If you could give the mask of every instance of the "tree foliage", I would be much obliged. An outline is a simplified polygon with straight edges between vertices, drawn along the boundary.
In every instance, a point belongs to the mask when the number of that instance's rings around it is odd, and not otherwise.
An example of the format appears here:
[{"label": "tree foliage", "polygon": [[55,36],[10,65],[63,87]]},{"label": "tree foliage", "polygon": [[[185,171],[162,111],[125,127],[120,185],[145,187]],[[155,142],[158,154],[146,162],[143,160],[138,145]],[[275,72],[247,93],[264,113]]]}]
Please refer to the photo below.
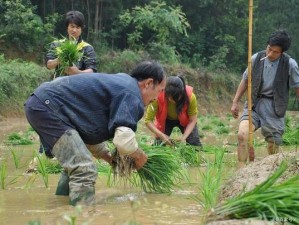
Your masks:
[{"label": "tree foliage", "polygon": [[[242,0],[162,0],[72,0],[59,1],[55,0],[0,0],[0,40],[6,44],[13,44],[21,48],[32,50],[48,41],[51,36],[59,37],[66,34],[65,26],[63,22],[63,15],[68,11],[73,9],[82,11],[86,20],[86,28],[83,33],[83,38],[98,49],[109,50],[147,50],[152,57],[170,62],[175,62],[179,59],[195,68],[204,66],[214,70],[229,70],[241,72],[247,65],[248,17],[248,0]],[[299,32],[297,28],[299,19],[299,0],[254,0],[253,25],[253,52],[265,49],[268,36],[277,29],[285,29],[292,37],[292,45],[288,53],[295,59],[299,57],[299,51],[296,47],[299,43]]]},{"label": "tree foliage", "polygon": [[2,12],[0,18],[1,18],[0,29],[3,33],[3,37],[6,42],[10,42],[12,45],[17,46],[21,49],[25,49],[30,51],[34,51],[34,46],[38,46],[44,43],[44,38],[48,32],[53,29],[53,21],[49,21],[52,23],[43,23],[38,15],[34,13],[36,6],[33,6],[30,1],[22,0],[16,0],[14,1],[1,1],[0,5]]}]

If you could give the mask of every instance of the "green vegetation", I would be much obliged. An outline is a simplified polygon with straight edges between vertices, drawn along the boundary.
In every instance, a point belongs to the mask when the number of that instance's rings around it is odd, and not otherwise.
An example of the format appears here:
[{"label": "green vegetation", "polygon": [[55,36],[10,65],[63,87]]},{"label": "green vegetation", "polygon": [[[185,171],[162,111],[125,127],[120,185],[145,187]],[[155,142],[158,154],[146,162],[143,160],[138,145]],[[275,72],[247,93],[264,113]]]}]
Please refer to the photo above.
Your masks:
[{"label": "green vegetation", "polygon": [[[177,155],[174,151],[173,148],[169,147],[140,145],[141,147],[147,155],[148,159],[145,165],[135,173],[131,171],[134,170],[134,166],[132,163],[130,158],[126,158],[122,161],[117,161],[112,171],[115,175],[113,183],[114,181],[115,183],[117,178],[125,178],[125,181],[134,186],[141,187],[144,191],[148,193],[152,192],[157,193],[170,193],[184,177],[182,170],[181,164],[181,160],[178,153]],[[110,187],[112,184],[110,182]]]},{"label": "green vegetation", "polygon": [[279,167],[267,180],[250,191],[242,194],[234,198],[229,200],[215,208],[213,214],[215,215],[211,219],[218,218],[229,219],[258,218],[271,221],[286,222],[289,224],[298,224],[299,212],[298,208],[299,204],[298,199],[298,194],[299,175],[294,176],[281,183],[276,184],[277,180],[281,177],[288,167],[287,162],[282,162]]},{"label": "green vegetation", "polygon": [[14,60],[6,60],[3,55],[0,54],[0,114],[3,115],[15,116],[21,113],[21,111],[23,115],[23,105],[26,100],[37,86],[49,78],[49,71],[45,68],[38,65],[34,63],[30,62],[23,61],[18,59]]},{"label": "green vegetation", "polygon": [[283,144],[286,145],[295,145],[297,149],[297,147],[299,144],[299,128],[298,123],[294,123],[290,116],[286,116],[285,119],[285,125],[286,127],[285,132],[283,135]]},{"label": "green vegetation", "polygon": [[224,167],[223,160],[225,151],[222,149],[217,149],[217,147],[214,151],[214,156],[215,156],[214,160],[207,160],[206,167],[204,170],[202,168],[199,172],[202,179],[199,190],[199,195],[194,197],[196,201],[198,201],[203,207],[206,211],[207,211],[215,207],[218,202],[218,199],[221,186],[221,182],[224,180],[223,165]]},{"label": "green vegetation", "polygon": [[2,190],[6,189],[7,185],[10,185],[16,183],[16,182],[19,177],[20,176],[17,176],[8,180],[8,179],[7,162],[5,161],[1,161],[0,164],[0,185]]},{"label": "green vegetation", "polygon": [[55,42],[59,42],[58,46],[54,49],[53,50],[59,61],[58,74],[59,75],[64,75],[65,73],[65,69],[68,67],[73,66],[73,64],[79,61],[83,57],[83,53],[81,52],[80,51],[80,43],[78,46],[76,40],[73,40],[64,38],[63,40],[55,40]]}]

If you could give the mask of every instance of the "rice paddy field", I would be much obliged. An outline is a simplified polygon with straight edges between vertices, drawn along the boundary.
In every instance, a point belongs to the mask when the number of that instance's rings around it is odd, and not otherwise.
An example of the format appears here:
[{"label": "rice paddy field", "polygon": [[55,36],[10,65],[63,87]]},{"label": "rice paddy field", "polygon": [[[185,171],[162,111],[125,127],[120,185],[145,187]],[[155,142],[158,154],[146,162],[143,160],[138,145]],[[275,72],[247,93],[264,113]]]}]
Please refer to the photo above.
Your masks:
[{"label": "rice paddy field", "polygon": [[[37,136],[27,123],[25,118],[1,118],[0,127],[0,224],[27,225],[50,225],[78,224],[91,225],[95,224],[112,225],[153,225],[176,224],[176,225],[217,223],[217,219],[211,219],[213,209],[227,209],[228,205],[220,205],[220,195],[222,188],[237,172],[236,164],[237,130],[238,121],[227,115],[220,116],[214,115],[207,115],[198,118],[198,124],[203,145],[203,149],[178,144],[174,147],[152,146],[153,138],[141,122],[139,125],[137,134],[139,143],[149,156],[150,162],[159,162],[159,166],[155,165],[157,178],[154,180],[146,174],[134,172],[129,177],[120,177],[114,176],[109,165],[101,161],[95,160],[98,168],[98,177],[96,185],[96,194],[97,202],[95,206],[68,206],[68,197],[56,196],[55,191],[61,169],[56,160],[48,160],[42,155],[38,155],[39,141]],[[288,112],[286,120],[287,127],[282,152],[297,151],[299,118],[298,112]],[[265,143],[258,130],[254,137],[254,145],[257,161],[267,157],[267,152]],[[167,157],[168,153],[168,169],[163,164],[166,160],[157,161],[157,157]],[[35,158],[35,171],[26,172]],[[277,217],[271,220],[277,222],[288,217],[281,217],[277,213]],[[216,216],[222,219],[229,219],[226,214]],[[172,135],[174,139],[180,133],[176,131]],[[242,225],[241,219],[247,217],[243,216],[238,220]],[[272,178],[271,182],[276,179]]]}]

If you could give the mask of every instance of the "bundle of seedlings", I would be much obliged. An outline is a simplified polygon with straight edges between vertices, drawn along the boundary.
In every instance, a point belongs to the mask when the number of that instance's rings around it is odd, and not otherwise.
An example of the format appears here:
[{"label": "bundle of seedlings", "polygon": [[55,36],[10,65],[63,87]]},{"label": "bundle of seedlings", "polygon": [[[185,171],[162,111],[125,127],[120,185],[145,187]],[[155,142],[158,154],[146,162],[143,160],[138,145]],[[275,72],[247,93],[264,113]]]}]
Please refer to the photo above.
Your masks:
[{"label": "bundle of seedlings", "polygon": [[200,152],[200,147],[187,144],[184,144],[180,142],[177,142],[173,141],[174,145],[173,144],[174,149],[179,155],[181,159],[182,163],[186,164],[184,165],[194,166],[198,166],[202,163],[205,163],[205,161],[201,156],[200,158],[199,150]]},{"label": "bundle of seedlings", "polygon": [[77,41],[73,39],[69,39],[65,38],[63,40],[59,40],[59,47],[58,45],[55,49],[55,54],[57,57],[59,61],[58,72],[59,75],[61,75],[65,74],[65,69],[68,67],[73,66],[74,63],[78,62],[82,58],[83,54],[80,50],[80,45],[77,45]]},{"label": "bundle of seedlings", "polygon": [[116,150],[112,153],[113,157],[113,162],[112,169],[114,176],[114,181],[118,178],[125,178],[131,185],[136,186],[140,186],[145,192],[149,193],[153,192],[158,193],[168,193],[172,191],[175,186],[184,178],[184,174],[182,170],[181,163],[178,154],[174,154],[173,149],[169,147],[165,147],[153,146],[142,145],[141,147],[144,151],[148,157],[146,164],[140,169],[136,171],[135,169],[134,160],[129,156],[121,157]]},{"label": "bundle of seedlings", "polygon": [[258,219],[281,222],[285,222],[289,224],[299,224],[299,188],[298,190],[299,182],[299,175],[296,175],[280,183],[275,184],[276,182],[286,170],[289,166],[284,160],[277,170],[265,181],[261,184],[257,186],[252,190],[229,200],[221,205],[216,207],[213,211],[210,218],[207,220],[211,221],[215,220],[232,219],[259,218]]}]

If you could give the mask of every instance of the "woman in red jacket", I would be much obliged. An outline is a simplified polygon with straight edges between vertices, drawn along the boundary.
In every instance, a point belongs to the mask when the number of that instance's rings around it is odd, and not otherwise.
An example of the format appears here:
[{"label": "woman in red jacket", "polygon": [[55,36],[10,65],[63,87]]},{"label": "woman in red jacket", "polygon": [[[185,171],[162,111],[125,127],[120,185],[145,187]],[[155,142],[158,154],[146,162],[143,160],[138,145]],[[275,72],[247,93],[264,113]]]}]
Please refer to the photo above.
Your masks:
[{"label": "woman in red jacket", "polygon": [[185,85],[185,82],[183,78],[179,76],[171,76],[168,77],[166,86],[164,91],[159,94],[158,98],[147,107],[145,119],[145,123],[148,128],[155,134],[156,138],[156,144],[166,143],[167,144],[172,145],[172,140],[171,142],[170,136],[174,127],[178,127],[182,133],[182,136],[178,138],[179,141],[188,143],[188,144],[196,146],[202,146],[199,135],[197,124],[198,109],[197,108],[197,100],[195,95],[191,86]]}]

